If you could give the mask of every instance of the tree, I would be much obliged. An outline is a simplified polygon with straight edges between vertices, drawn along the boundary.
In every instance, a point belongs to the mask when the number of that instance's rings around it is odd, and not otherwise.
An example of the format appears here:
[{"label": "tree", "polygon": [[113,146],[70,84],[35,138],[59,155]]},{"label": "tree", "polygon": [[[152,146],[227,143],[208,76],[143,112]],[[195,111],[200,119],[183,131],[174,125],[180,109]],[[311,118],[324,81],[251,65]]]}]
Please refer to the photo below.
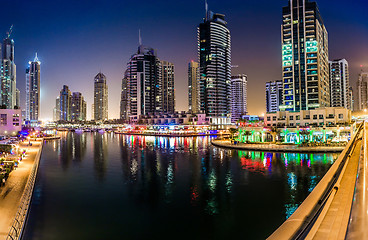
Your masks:
[{"label": "tree", "polygon": [[276,141],[276,137],[281,131],[280,129],[276,127],[272,127],[271,130],[272,140],[273,138],[272,143],[275,143]]},{"label": "tree", "polygon": [[235,139],[234,138],[234,137],[238,130],[235,128],[231,128],[229,129],[231,140]]},{"label": "tree", "polygon": [[243,133],[246,137],[246,143],[248,143],[249,136],[251,135],[251,131],[247,130],[246,129]]}]

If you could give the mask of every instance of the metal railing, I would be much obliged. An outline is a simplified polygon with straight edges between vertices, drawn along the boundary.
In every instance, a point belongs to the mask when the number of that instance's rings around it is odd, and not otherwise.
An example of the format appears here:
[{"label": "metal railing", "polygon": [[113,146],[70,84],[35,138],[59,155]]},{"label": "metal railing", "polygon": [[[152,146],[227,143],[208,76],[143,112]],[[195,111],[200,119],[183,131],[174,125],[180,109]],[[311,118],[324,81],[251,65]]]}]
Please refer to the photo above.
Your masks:
[{"label": "metal railing", "polygon": [[368,188],[367,190],[368,182],[368,159],[367,138],[366,134],[367,134],[366,128],[367,126],[366,122],[363,122],[364,128],[363,127],[362,149],[359,161],[358,172],[356,181],[354,194],[347,233],[346,234],[346,239],[368,239]]},{"label": "metal railing", "polygon": [[325,207],[330,204],[339,187],[339,183],[347,163],[352,153],[355,149],[357,140],[358,140],[364,124],[361,124],[353,137],[339,157],[308,197],[304,201],[291,217],[286,220],[268,239],[270,240],[277,239],[305,239],[308,234],[318,221],[318,218],[325,213]]},{"label": "metal railing", "polygon": [[38,170],[39,166],[39,163],[43,145],[43,142],[41,142],[41,146],[35,158],[35,161],[27,182],[26,186],[23,192],[20,203],[15,218],[13,222],[10,230],[6,239],[7,240],[20,240],[22,236],[26,220],[27,220],[30,204],[32,197]]}]

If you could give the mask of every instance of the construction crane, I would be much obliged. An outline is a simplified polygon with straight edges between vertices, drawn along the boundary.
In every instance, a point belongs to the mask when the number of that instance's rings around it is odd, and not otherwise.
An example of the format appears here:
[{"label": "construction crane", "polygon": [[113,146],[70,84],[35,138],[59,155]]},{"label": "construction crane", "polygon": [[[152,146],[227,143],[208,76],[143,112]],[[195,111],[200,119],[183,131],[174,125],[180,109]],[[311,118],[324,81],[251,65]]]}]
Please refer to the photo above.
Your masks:
[{"label": "construction crane", "polygon": [[13,26],[12,24],[8,32],[7,33],[7,37],[10,38],[11,32],[12,34]]}]

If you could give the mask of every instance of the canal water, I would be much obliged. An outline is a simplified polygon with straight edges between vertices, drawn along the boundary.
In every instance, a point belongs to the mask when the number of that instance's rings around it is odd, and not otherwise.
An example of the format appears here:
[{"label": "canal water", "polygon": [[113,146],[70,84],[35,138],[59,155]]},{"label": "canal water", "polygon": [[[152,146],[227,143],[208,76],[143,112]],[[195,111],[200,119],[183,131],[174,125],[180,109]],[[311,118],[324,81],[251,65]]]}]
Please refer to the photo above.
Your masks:
[{"label": "canal water", "polygon": [[218,149],[211,146],[209,137],[185,138],[172,138],[116,135],[112,133],[63,133],[61,140],[45,142],[30,212],[23,239],[31,240],[120,239],[264,239],[289,217],[313,189],[339,155],[337,154],[309,154],[253,152]]}]

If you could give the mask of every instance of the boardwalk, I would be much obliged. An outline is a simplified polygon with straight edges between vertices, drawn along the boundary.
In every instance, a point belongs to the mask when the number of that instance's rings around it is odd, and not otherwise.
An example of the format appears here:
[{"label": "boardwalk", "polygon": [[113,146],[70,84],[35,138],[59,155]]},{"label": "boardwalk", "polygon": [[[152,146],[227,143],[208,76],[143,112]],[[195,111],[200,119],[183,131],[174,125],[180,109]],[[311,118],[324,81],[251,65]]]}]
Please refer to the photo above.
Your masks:
[{"label": "boardwalk", "polygon": [[32,146],[30,147],[23,144],[20,145],[21,150],[26,148],[27,152],[26,156],[17,169],[12,172],[7,180],[6,185],[0,188],[0,240],[4,240],[7,236],[13,222],[18,209],[21,197],[34,163],[37,154],[41,146],[41,142],[32,142]]}]

